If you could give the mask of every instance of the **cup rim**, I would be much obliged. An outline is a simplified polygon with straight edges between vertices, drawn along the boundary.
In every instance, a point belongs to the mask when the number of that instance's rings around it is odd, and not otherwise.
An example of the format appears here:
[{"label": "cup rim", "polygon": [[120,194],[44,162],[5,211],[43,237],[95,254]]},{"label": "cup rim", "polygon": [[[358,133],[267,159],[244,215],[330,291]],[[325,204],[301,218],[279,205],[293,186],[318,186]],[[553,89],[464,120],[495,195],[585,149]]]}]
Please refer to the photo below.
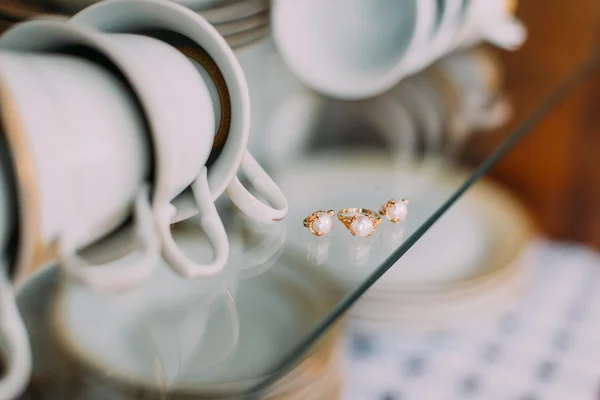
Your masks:
[{"label": "cup rim", "polygon": [[[225,190],[240,168],[247,146],[250,130],[250,100],[248,86],[242,69],[233,51],[217,30],[201,16],[193,11],[179,4],[157,0],[108,0],[87,8],[76,14],[70,21],[89,26],[110,33],[135,33],[141,29],[165,29],[182,35],[195,42],[206,51],[220,69],[229,90],[231,106],[231,124],[228,138],[223,147],[220,155],[209,168],[208,181],[212,197],[215,201]],[[104,20],[105,16],[110,16],[109,28]],[[131,21],[135,21],[136,27],[131,29]]]}]

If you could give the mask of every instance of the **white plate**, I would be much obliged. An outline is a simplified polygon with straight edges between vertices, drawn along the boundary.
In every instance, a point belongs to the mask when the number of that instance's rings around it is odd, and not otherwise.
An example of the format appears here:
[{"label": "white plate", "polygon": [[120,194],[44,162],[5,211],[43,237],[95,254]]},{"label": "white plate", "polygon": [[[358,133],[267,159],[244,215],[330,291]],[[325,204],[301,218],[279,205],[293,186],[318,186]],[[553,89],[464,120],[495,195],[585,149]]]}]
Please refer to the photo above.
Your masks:
[{"label": "white plate", "polygon": [[[532,227],[529,215],[515,199],[503,189],[489,181],[483,180],[474,185],[446,215],[450,215],[462,203],[466,206],[465,215],[470,213],[472,218],[477,218],[481,225],[480,235],[487,237],[488,245],[485,251],[478,251],[478,258],[473,261],[472,268],[459,278],[444,282],[440,281],[431,285],[406,285],[396,279],[396,274],[404,274],[400,271],[402,260],[377,282],[366,297],[395,297],[407,300],[421,296],[433,300],[442,300],[450,297],[465,296],[489,286],[513,273],[513,269],[519,269],[517,260],[527,242],[531,239]],[[416,256],[426,254],[434,248],[444,251],[435,241],[427,239],[427,233],[411,250],[407,255],[414,251]],[[447,246],[457,246],[466,245],[468,250],[472,242],[470,237],[457,231],[453,236],[436,236],[445,241]],[[440,252],[440,269],[447,268],[445,258],[453,255]],[[445,219],[445,215],[428,232],[442,232],[443,225],[437,225]],[[477,247],[473,246],[472,251],[477,251]]]},{"label": "white plate", "polygon": [[387,302],[379,301],[362,300],[354,306],[349,315],[351,320],[361,327],[384,327],[406,330],[424,330],[457,328],[464,329],[484,323],[497,318],[516,304],[524,293],[524,289],[528,281],[526,271],[520,269],[505,280],[486,290],[469,297],[453,299],[445,302],[410,304],[389,298]]},{"label": "white plate", "polygon": [[[154,378],[157,374],[155,361],[159,360],[162,377],[166,382],[173,381],[180,372],[179,368],[189,362],[189,357],[201,343],[206,325],[214,312],[222,318],[223,340],[235,342],[239,334],[236,308],[227,309],[223,316],[222,309],[228,298],[228,291],[235,285],[235,275],[231,269],[217,275],[213,278],[200,280],[186,280],[178,275],[163,261],[147,283],[130,292],[114,295],[98,293],[77,285],[64,283],[58,292],[54,309],[54,322],[58,337],[67,351],[94,364],[106,374],[120,374],[124,376],[147,375]],[[118,253],[121,242],[118,237],[114,237],[90,248],[85,256],[93,259],[102,255]],[[200,242],[195,245],[195,259],[209,256],[208,244]],[[177,234],[178,239],[184,241],[188,248],[194,245],[194,233],[186,237]],[[211,365],[211,360],[220,361],[219,354],[211,354],[205,365]],[[220,343],[219,349],[229,348],[231,343]]]},{"label": "white plate", "polygon": [[241,33],[261,27],[268,25],[269,21],[269,17],[268,10],[252,16],[242,19],[224,23],[217,24],[213,24],[220,34],[224,36],[228,36]]},{"label": "white plate", "polygon": [[[229,22],[253,16],[269,9],[269,0],[169,0],[187,7],[200,13],[210,22],[216,24]],[[18,20],[23,20],[42,15],[67,15],[76,12],[101,1],[102,0],[3,0],[0,3],[0,13],[7,15]],[[48,14],[48,8],[52,8],[51,14]]]},{"label": "white plate", "polygon": [[265,38],[269,35],[270,29],[268,24],[263,24],[251,29],[240,31],[230,35],[224,35],[224,37],[230,47],[237,50],[239,48],[252,44],[261,40]]},{"label": "white plate", "polygon": [[[99,377],[109,376],[117,385],[155,391],[167,384],[169,391],[199,393],[241,390],[256,382],[269,373],[275,364],[281,360],[333,305],[331,296],[338,290],[315,270],[298,266],[277,265],[258,276],[251,276],[239,285],[235,280],[237,265],[226,265],[224,273],[210,280],[188,281],[181,278],[163,264],[145,286],[122,295],[108,296],[88,291],[79,287],[64,285],[59,292],[53,307],[53,323],[60,345],[76,363],[80,363]],[[187,239],[185,230],[175,234],[184,251],[195,257],[206,255],[205,246],[199,245],[193,234]],[[239,340],[232,344],[232,329],[237,322],[240,327]],[[226,300],[229,296],[235,300],[233,308]]]},{"label": "white plate", "polygon": [[206,20],[212,24],[219,24],[238,20],[251,17],[266,11],[270,8],[270,0],[243,0],[241,1],[237,1],[227,5],[200,12],[200,13]]}]

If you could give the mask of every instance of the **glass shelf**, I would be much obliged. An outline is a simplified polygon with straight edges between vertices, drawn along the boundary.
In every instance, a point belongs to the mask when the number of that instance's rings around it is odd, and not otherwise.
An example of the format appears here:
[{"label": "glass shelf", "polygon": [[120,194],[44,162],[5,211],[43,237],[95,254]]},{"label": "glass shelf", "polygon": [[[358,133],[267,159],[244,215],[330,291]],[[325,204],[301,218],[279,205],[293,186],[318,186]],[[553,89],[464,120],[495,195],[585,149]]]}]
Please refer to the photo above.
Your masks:
[{"label": "glass shelf", "polygon": [[[391,92],[371,100],[351,103],[325,99],[293,82],[283,97],[280,92],[255,105],[256,123],[250,148],[288,197],[290,208],[287,218],[273,225],[258,225],[241,216],[226,199],[219,199],[219,208],[231,238],[231,258],[224,272],[210,279],[191,282],[182,279],[162,264],[146,286],[129,293],[114,295],[98,294],[61,281],[56,263],[46,264],[19,287],[19,303],[31,335],[36,373],[24,398],[161,398],[161,393],[170,393],[169,398],[216,398],[223,390],[239,398],[255,398],[274,390],[288,372],[300,370],[306,380],[329,371],[320,369],[326,360],[303,361],[308,353],[333,355],[345,318],[360,318],[370,312],[376,324],[377,308],[352,308],[374,284],[408,296],[437,287],[439,281],[454,282],[463,279],[461,267],[498,252],[496,237],[489,235],[487,221],[499,229],[493,233],[513,237],[513,247],[530,232],[527,223],[516,232],[495,213],[488,219],[486,212],[513,203],[512,197],[482,177],[597,68],[596,42],[583,36],[574,48],[577,33],[569,33],[570,40],[558,40],[563,33],[530,25],[530,41],[514,55],[467,51],[442,68],[439,64]],[[410,198],[408,220],[398,225],[384,219],[370,238],[353,237],[335,216],[333,232],[323,237],[313,236],[301,221],[314,211],[358,207],[377,210],[391,198]],[[180,245],[194,258],[206,257],[208,252],[192,219],[173,226]],[[86,256],[96,260],[116,250],[127,251],[130,231],[123,231],[86,250]],[[285,75],[276,56],[271,53],[253,68],[276,82]],[[479,164],[470,168],[460,163],[466,145],[487,134],[486,146],[476,147]],[[467,74],[462,92],[448,88],[447,77],[458,70],[458,82],[474,64],[484,77],[478,83],[476,74]],[[181,216],[195,213],[186,193],[175,202]],[[466,98],[488,84],[500,87],[473,100]],[[444,258],[454,260],[445,272],[429,267]],[[442,136],[435,136],[435,113],[442,113]],[[562,54],[559,68],[548,69],[556,54]],[[536,44],[546,39],[553,48],[544,51]],[[418,95],[432,91],[428,101],[419,103]],[[505,100],[509,99],[513,113],[508,117]],[[380,280],[389,269],[394,280]],[[482,56],[496,61],[479,63]],[[481,72],[491,65],[494,73]],[[489,128],[485,134],[472,132]],[[472,100],[472,108],[463,105]]]}]

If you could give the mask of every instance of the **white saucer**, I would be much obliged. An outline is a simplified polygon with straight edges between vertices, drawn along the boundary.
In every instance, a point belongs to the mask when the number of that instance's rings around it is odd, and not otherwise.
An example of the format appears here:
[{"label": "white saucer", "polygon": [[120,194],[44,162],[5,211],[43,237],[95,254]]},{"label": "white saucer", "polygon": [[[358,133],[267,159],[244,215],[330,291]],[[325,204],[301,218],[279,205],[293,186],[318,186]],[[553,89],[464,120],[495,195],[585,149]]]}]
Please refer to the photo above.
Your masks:
[{"label": "white saucer", "polygon": [[[318,271],[287,259],[285,266],[280,262],[260,275],[247,274],[241,283],[236,281],[237,267],[230,262],[223,273],[211,279],[196,281],[184,280],[163,264],[144,286],[124,294],[110,296],[92,292],[77,286],[62,284],[52,305],[52,324],[60,348],[77,364],[101,380],[108,378],[120,391],[141,390],[155,392],[166,386],[169,392],[188,394],[235,392],[248,388],[270,373],[272,369],[331,308],[339,298],[339,290]],[[182,248],[192,256],[201,257],[206,248],[183,229],[175,233]],[[86,256],[103,253],[117,244],[113,242],[104,244],[105,248],[95,247]],[[236,323],[239,327],[238,335],[234,335]]]},{"label": "white saucer", "polygon": [[270,6],[270,0],[239,0],[225,5],[204,10],[200,10],[192,6],[189,8],[199,10],[201,15],[209,22],[212,24],[220,24],[239,20],[251,17],[269,10]]},{"label": "white saucer", "polygon": [[239,20],[217,24],[213,24],[220,34],[226,37],[232,35],[241,33],[255,29],[269,24],[269,17],[268,10]]},{"label": "white saucer", "polygon": [[[68,352],[89,361],[107,374],[156,376],[156,360],[160,361],[163,378],[167,383],[177,378],[180,366],[190,362],[187,358],[202,341],[205,328],[213,313],[218,313],[228,298],[228,292],[236,281],[231,269],[209,279],[197,280],[185,280],[173,271],[166,263],[162,262],[148,282],[136,289],[123,294],[109,295],[95,292],[78,285],[66,283],[61,285],[54,303],[54,325],[59,339]],[[117,236],[90,248],[84,256],[91,258],[100,257],[104,254],[117,254],[121,242]],[[177,236],[188,248],[193,246],[195,259],[210,256],[208,245],[191,234],[191,230]],[[224,340],[236,341],[239,331],[236,311],[232,308],[223,318]],[[219,348],[228,348],[230,344],[226,343]],[[213,360],[219,360],[219,355],[213,355]],[[212,363],[208,357],[207,364]]]},{"label": "white saucer", "polygon": [[245,47],[260,41],[268,36],[270,32],[269,24],[264,24],[253,28],[242,31],[237,32],[232,34],[224,35],[224,37],[230,47],[235,50]]}]

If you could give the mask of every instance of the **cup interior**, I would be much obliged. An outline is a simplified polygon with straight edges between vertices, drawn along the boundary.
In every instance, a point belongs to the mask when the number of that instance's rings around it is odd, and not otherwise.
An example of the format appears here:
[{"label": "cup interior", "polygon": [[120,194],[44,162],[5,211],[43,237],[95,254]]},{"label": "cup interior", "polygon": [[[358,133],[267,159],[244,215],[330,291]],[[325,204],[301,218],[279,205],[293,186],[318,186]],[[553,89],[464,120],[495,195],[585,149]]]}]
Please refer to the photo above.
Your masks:
[{"label": "cup interior", "polygon": [[276,25],[276,39],[290,59],[291,63],[302,69],[304,75],[315,81],[322,82],[344,80],[350,82],[357,79],[374,79],[395,70],[409,48],[416,28],[418,13],[417,1],[377,0],[333,0],[325,2],[317,0],[307,0],[299,2],[279,1],[276,7]]},{"label": "cup interior", "polygon": [[445,15],[446,11],[446,0],[436,0],[436,12],[434,28],[432,33],[432,37],[433,36],[438,33]]},{"label": "cup interior", "polygon": [[[7,143],[5,139],[4,126],[2,118],[2,114],[0,111],[0,194],[1,198],[0,205],[0,246],[0,250],[7,263],[8,273],[9,278],[15,276],[17,250],[19,246],[20,227],[18,223],[19,217],[19,213],[24,211],[17,206],[17,195],[18,191],[15,181],[15,172],[12,157]],[[0,358],[0,372],[2,369],[2,361]],[[2,99],[0,99],[0,108],[2,108]]]}]

